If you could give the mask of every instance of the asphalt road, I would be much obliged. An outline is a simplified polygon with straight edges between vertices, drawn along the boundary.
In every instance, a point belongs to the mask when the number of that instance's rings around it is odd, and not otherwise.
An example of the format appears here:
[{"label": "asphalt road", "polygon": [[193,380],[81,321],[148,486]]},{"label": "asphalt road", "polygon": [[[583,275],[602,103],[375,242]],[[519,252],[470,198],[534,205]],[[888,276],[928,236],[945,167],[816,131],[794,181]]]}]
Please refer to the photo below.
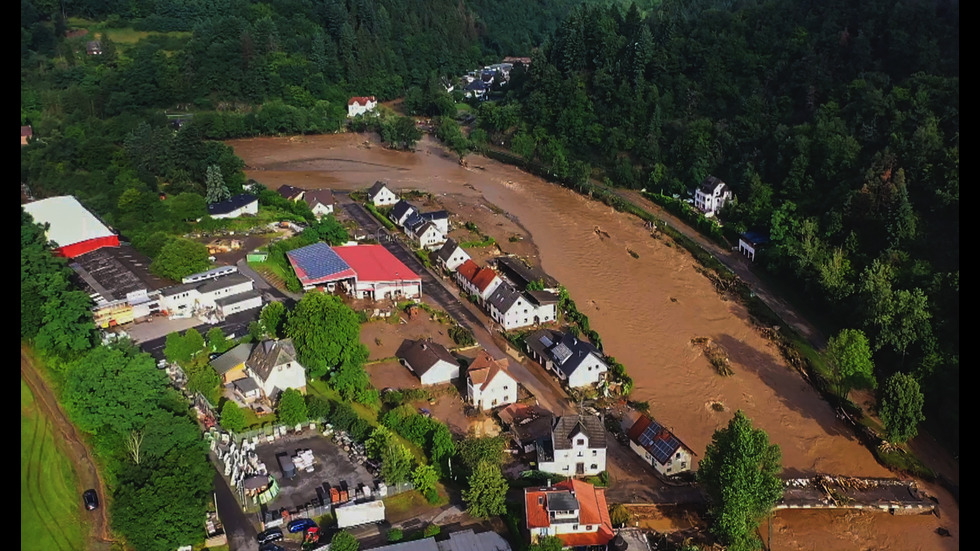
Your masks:
[{"label": "asphalt road", "polygon": [[[382,245],[397,258],[421,277],[423,293],[429,297],[448,313],[459,324],[471,330],[476,341],[495,358],[503,358],[509,355],[496,344],[487,322],[460,300],[456,291],[430,270],[425,267],[410,248],[386,229],[360,204],[348,202],[341,205],[345,212],[367,232],[375,236]],[[510,366],[511,374],[532,394],[536,397],[540,405],[556,414],[561,414],[574,411],[574,406],[568,399],[567,394],[553,378],[540,366],[526,366],[523,362],[511,361]]]}]

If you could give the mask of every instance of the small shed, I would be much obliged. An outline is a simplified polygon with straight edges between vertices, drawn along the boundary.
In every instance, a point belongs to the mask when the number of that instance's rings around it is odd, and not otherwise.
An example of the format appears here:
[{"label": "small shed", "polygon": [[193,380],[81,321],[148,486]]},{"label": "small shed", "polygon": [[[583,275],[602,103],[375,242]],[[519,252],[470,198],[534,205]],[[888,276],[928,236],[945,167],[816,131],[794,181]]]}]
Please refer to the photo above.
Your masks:
[{"label": "small shed", "polygon": [[746,256],[749,260],[754,261],[757,252],[769,242],[768,236],[755,232],[747,232],[740,235],[738,248],[740,253]]},{"label": "small shed", "polygon": [[268,260],[269,253],[265,251],[260,251],[256,250],[251,252],[246,255],[247,262],[264,262]]}]

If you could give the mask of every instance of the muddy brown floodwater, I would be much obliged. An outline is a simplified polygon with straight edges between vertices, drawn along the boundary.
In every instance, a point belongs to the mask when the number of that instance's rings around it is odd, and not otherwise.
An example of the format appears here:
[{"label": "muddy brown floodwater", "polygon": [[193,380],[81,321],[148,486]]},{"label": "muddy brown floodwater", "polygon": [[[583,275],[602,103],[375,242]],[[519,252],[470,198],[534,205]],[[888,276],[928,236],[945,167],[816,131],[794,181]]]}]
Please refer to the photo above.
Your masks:
[{"label": "muddy brown floodwater", "polygon": [[[286,183],[303,188],[365,189],[378,180],[387,180],[394,189],[423,189],[432,193],[485,201],[510,214],[529,234],[545,271],[562,283],[603,340],[605,352],[621,360],[636,383],[632,398],[649,401],[653,415],[670,428],[701,457],[715,430],[725,427],[736,409],[740,409],[782,449],[784,470],[803,476],[819,473],[869,477],[893,477],[837,419],[831,407],[782,359],[776,348],[759,334],[742,305],[723,299],[695,268],[697,262],[681,248],[650,236],[640,220],[499,162],[472,154],[466,169],[429,137],[424,137],[413,154],[383,149],[375,137],[362,134],[234,140],[227,142],[247,164],[246,174],[272,189]],[[772,525],[772,544],[777,549],[836,551],[892,549],[909,550],[959,549],[958,507],[950,494],[938,486],[920,485],[940,501],[941,516],[900,517],[881,513],[790,511],[776,513]],[[722,378],[690,340],[705,336],[727,349],[735,374]],[[936,534],[939,527],[949,531],[951,538]],[[722,412],[710,407],[717,402],[725,406]]]}]

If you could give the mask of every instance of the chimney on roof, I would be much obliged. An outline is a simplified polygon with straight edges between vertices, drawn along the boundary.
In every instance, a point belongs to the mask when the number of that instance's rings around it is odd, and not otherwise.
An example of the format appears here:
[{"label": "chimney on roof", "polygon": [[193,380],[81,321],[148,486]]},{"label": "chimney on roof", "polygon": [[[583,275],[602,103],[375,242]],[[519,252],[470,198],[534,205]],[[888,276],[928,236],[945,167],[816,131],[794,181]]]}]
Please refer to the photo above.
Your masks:
[{"label": "chimney on roof", "polygon": [[427,348],[427,344],[423,342],[421,345],[421,349],[424,350],[428,349]]}]

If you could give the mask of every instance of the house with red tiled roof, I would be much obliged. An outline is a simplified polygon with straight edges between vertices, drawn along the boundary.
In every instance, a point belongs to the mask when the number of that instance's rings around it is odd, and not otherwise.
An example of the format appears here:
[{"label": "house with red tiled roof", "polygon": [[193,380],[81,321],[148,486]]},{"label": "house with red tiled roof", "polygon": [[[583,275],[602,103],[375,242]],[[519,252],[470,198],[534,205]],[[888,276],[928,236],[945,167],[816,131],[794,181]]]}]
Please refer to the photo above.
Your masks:
[{"label": "house with red tiled roof", "polygon": [[507,359],[495,360],[486,350],[481,350],[467,369],[467,398],[469,403],[478,409],[485,410],[517,402],[517,383],[507,370]]},{"label": "house with red tiled roof", "polygon": [[481,269],[471,260],[466,260],[457,270],[457,282],[462,289],[469,295],[477,295],[479,298],[479,303],[484,304],[487,298],[504,282],[491,267],[485,267]]},{"label": "house with red tiled roof", "polygon": [[544,536],[556,536],[562,541],[565,547],[605,550],[611,540],[615,537],[608,511],[604,488],[598,488],[581,480],[570,479],[551,486],[525,489],[525,502],[526,524],[532,545]]},{"label": "house with red tiled roof", "polygon": [[33,133],[32,127],[30,125],[26,125],[21,127],[22,137],[22,145],[27,145],[28,139],[32,137]]},{"label": "house with red tiled roof", "polygon": [[348,117],[351,118],[366,113],[375,109],[377,105],[377,102],[374,96],[370,96],[366,97],[352,97],[348,102]]}]

